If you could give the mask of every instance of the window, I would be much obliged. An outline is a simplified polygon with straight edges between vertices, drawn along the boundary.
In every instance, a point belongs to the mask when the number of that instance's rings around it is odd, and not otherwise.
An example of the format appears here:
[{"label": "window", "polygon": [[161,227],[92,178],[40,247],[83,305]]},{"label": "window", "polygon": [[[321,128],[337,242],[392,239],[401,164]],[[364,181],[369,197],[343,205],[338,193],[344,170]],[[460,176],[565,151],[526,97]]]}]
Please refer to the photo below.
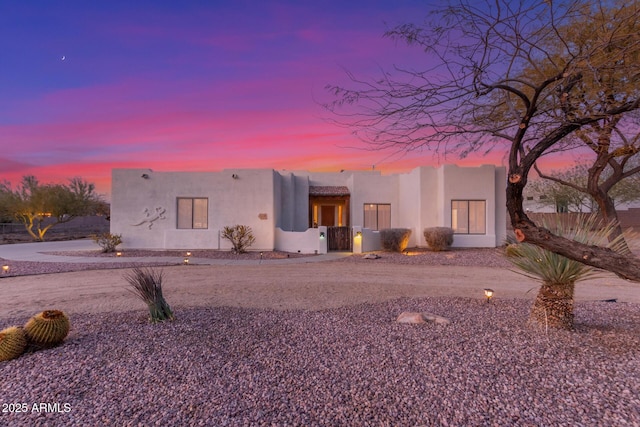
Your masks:
[{"label": "window", "polygon": [[177,198],[177,229],[208,229],[208,198]]},{"label": "window", "polygon": [[363,227],[374,230],[379,230],[386,229],[391,227],[391,222],[390,218],[391,214],[391,204],[364,204],[364,220]]},{"label": "window", "polygon": [[486,200],[452,200],[451,219],[452,228],[456,234],[486,234]]}]

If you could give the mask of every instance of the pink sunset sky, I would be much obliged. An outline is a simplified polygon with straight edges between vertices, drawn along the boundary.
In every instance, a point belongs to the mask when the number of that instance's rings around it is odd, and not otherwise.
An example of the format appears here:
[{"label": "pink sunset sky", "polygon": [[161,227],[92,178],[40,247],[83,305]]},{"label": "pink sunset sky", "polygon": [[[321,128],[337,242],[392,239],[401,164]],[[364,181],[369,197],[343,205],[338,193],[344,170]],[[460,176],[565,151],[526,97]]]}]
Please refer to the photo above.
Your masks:
[{"label": "pink sunset sky", "polygon": [[428,151],[405,155],[369,150],[346,128],[330,123],[331,115],[319,105],[331,98],[324,88],[328,84],[348,83],[345,70],[370,78],[396,64],[419,66],[425,59],[421,52],[382,37],[385,30],[401,23],[418,20],[427,13],[423,2],[415,0],[335,2],[258,1],[119,1],[3,2],[0,6],[0,45],[4,54],[0,71],[0,177],[16,185],[24,175],[34,175],[42,182],[64,182],[75,175],[96,184],[97,190],[109,200],[111,168],[148,168],[159,171],[180,170],[201,171],[228,168],[264,168],[323,171],[376,169],[385,172],[403,172],[419,165],[502,163],[503,151],[463,160],[437,158]]}]

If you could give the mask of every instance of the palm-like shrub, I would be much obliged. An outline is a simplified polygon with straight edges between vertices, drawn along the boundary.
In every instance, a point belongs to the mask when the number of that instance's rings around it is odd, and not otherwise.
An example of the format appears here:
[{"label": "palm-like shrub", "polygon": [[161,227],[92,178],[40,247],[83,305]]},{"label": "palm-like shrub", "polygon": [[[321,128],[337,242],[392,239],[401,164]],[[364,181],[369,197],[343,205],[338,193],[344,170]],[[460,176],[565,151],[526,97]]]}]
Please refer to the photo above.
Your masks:
[{"label": "palm-like shrub", "polygon": [[452,228],[448,227],[431,227],[424,230],[424,236],[427,243],[432,251],[441,251],[448,250],[453,243],[454,237],[454,232]]},{"label": "palm-like shrub", "polygon": [[233,226],[224,226],[221,236],[225,239],[230,241],[233,247],[232,250],[235,253],[245,253],[248,247],[249,247],[256,241],[252,231],[251,227],[243,225],[235,225]]},{"label": "palm-like shrub", "polygon": [[125,274],[124,278],[132,287],[131,291],[147,304],[150,316],[150,321],[153,323],[166,320],[174,320],[174,315],[170,307],[163,296],[162,290],[163,272],[154,270],[153,268],[135,268],[129,273]]},{"label": "palm-like shrub", "polygon": [[[533,323],[560,329],[573,329],[573,307],[575,283],[599,276],[602,271],[531,244],[525,243],[511,243],[506,248],[505,253],[510,262],[520,269],[520,273],[542,283],[530,313],[530,319]],[[616,223],[602,225],[598,216],[593,215],[579,215],[573,228],[556,214],[551,221],[543,221],[542,225],[557,235],[589,245],[607,246],[616,251],[621,251],[624,246],[624,240],[621,236],[608,243],[607,238]]]}]

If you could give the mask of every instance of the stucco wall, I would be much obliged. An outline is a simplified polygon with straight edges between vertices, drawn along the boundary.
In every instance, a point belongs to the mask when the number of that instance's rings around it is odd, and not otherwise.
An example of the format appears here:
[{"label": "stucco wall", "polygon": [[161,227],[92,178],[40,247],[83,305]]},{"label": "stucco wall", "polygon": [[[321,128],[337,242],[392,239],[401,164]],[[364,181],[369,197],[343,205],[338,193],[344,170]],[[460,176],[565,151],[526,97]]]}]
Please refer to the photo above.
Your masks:
[{"label": "stucco wall", "polygon": [[[251,226],[256,240],[251,250],[270,250],[274,248],[275,217],[274,198],[274,172],[269,169],[230,169],[219,172],[155,172],[143,169],[114,169],[112,173],[112,203],[111,232],[123,236],[123,248],[230,249],[230,243],[218,237],[222,227],[238,224]],[[208,229],[177,229],[177,197],[208,197]],[[161,218],[136,225],[145,219],[150,212],[153,217],[158,210],[164,211]]]},{"label": "stucco wall", "polygon": [[[442,180],[444,184],[443,204],[444,220],[445,226],[451,227],[451,200],[486,200],[486,234],[455,234],[453,247],[476,247],[495,246],[497,239],[496,230],[498,215],[504,220],[504,211],[496,206],[499,201],[498,189],[501,185],[496,181],[499,175],[497,171],[505,168],[497,168],[492,165],[484,165],[474,168],[465,168],[454,165],[445,165],[441,168]],[[502,182],[502,193],[504,193],[506,182]],[[503,197],[501,206],[505,206]],[[502,231],[498,234],[503,235]]]},{"label": "stucco wall", "polygon": [[[486,200],[486,234],[478,235],[455,234],[454,245],[460,247],[501,245],[506,233],[505,184],[506,170],[491,165],[469,168],[445,165],[438,168],[421,166],[406,174],[383,175],[377,171],[338,172],[334,173],[279,172],[269,169],[229,169],[218,172],[156,172],[146,169],[114,169],[112,176],[113,182],[111,232],[123,235],[123,248],[230,249],[232,244],[220,238],[220,231],[225,226],[240,224],[251,226],[256,239],[253,250],[273,250],[280,242],[314,251],[317,241],[304,243],[308,238],[300,234],[300,243],[296,242],[295,234],[286,235],[286,239],[275,239],[276,226],[284,232],[306,232],[309,219],[309,185],[346,186],[350,193],[350,226],[363,227],[364,204],[391,204],[391,227],[411,228],[410,246],[425,246],[423,228],[438,226],[451,226],[451,200]],[[208,226],[207,230],[177,229],[177,197],[208,197]]]},{"label": "stucco wall", "polygon": [[278,250],[293,253],[316,254],[323,254],[327,253],[327,227],[321,226],[317,228],[309,228],[304,231],[285,231],[276,227],[275,238],[275,246]]},{"label": "stucco wall", "polygon": [[391,204],[391,227],[395,228],[403,226],[401,220],[398,190],[398,175],[382,175],[377,172],[373,173],[361,173],[353,174],[351,188],[351,204],[352,226],[364,226],[364,204]]}]

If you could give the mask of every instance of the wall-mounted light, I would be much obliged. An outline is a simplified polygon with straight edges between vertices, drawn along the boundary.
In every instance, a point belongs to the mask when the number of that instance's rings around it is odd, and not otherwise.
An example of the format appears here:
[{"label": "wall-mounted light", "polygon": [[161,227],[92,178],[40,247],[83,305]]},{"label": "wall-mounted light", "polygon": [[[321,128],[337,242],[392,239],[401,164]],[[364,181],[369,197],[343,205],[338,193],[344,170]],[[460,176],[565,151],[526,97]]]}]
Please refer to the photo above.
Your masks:
[{"label": "wall-mounted light", "polygon": [[487,300],[487,302],[490,302],[491,298],[494,296],[494,292],[492,289],[486,288],[484,290],[484,294]]},{"label": "wall-mounted light", "polygon": [[10,269],[10,266],[8,265],[3,265],[2,268],[2,273],[5,274],[9,273]]},{"label": "wall-mounted light", "polygon": [[232,174],[232,178],[234,179],[238,179],[239,178],[237,174]]},{"label": "wall-mounted light", "polygon": [[325,239],[325,232],[320,232],[320,233],[319,235],[320,239]]},{"label": "wall-mounted light", "polygon": [[183,265],[189,265],[189,258],[184,258],[183,263]]},{"label": "wall-mounted light", "polygon": [[145,173],[141,175],[141,178],[145,179],[149,179],[149,175]]},{"label": "wall-mounted light", "polygon": [[362,231],[357,231],[356,233],[356,237],[362,237]]},{"label": "wall-mounted light", "polygon": [[118,251],[120,252],[116,252],[116,257],[122,257],[122,252]]},{"label": "wall-mounted light", "polygon": [[193,254],[189,251],[186,252],[186,257],[189,257]]}]

